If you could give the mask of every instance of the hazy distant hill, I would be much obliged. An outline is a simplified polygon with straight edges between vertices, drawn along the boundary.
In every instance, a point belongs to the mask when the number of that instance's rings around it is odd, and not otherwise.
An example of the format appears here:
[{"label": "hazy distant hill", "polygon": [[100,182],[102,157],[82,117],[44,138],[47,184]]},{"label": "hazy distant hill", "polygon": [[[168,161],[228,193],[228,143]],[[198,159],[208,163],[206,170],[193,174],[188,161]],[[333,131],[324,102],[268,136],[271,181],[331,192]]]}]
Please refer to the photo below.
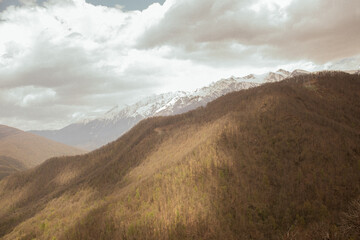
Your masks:
[{"label": "hazy distant hill", "polygon": [[210,103],[205,107],[181,115],[152,118],[142,121],[116,141],[84,156],[56,158],[49,160],[32,170],[10,176],[0,182],[0,236],[4,239],[239,239],[297,239],[301,240],[326,239],[359,239],[359,225],[356,220],[360,213],[360,143],[360,76],[343,73],[319,73],[296,77],[283,81],[228,94]]},{"label": "hazy distant hill", "polygon": [[85,153],[85,151],[59,143],[53,141],[39,136],[6,126],[0,124],[0,179],[9,174],[21,170],[38,165],[47,159],[56,156],[62,156],[75,155]]},{"label": "hazy distant hill", "polygon": [[115,107],[101,118],[89,120],[72,124],[62,129],[58,130],[30,131],[31,132],[47,138],[73,146],[85,149],[92,150],[104,145],[118,138],[140,121],[148,117],[173,115],[183,113],[205,105],[209,102],[228,93],[258,86],[264,83],[281,81],[288,77],[310,73],[303,70],[297,70],[290,72],[280,69],[278,71],[257,75],[251,74],[244,77],[223,79],[197,90],[193,92],[172,92],[153,96],[145,98],[134,104],[124,108]]}]

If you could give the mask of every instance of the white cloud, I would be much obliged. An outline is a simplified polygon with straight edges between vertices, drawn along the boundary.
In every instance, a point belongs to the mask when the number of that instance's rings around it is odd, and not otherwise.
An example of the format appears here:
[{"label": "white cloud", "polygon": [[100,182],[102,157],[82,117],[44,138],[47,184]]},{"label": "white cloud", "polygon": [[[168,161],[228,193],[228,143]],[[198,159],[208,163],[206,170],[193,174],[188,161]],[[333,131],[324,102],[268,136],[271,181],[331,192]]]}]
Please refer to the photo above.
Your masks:
[{"label": "white cloud", "polygon": [[2,93],[5,97],[5,101],[13,105],[14,105],[22,107],[27,107],[33,105],[42,105],[46,104],[46,105],[55,100],[56,96],[56,91],[55,93],[52,89],[46,88],[36,88],[32,86],[28,86],[30,87],[22,87],[14,88]]},{"label": "white cloud", "polygon": [[263,9],[266,8],[272,10],[272,11],[277,10],[277,7],[280,7],[280,9],[283,9],[289,6],[293,0],[261,0],[259,1],[255,1],[254,4],[249,7],[251,9],[255,11],[255,12],[259,12]]}]

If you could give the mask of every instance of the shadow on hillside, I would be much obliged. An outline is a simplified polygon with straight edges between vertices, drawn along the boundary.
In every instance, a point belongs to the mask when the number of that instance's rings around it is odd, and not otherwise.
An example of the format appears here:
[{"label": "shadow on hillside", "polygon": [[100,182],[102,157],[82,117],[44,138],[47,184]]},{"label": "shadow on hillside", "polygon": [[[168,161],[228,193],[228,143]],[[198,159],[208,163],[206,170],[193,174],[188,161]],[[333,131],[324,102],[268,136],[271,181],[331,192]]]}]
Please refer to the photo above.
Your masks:
[{"label": "shadow on hillside", "polygon": [[[0,217],[0,236],[3,236],[11,232],[16,225],[31,218],[37,213],[44,209],[49,202],[57,198],[67,191],[75,193],[77,189],[88,186],[98,192],[99,196],[103,197],[110,193],[115,185],[120,184],[124,187],[129,183],[122,178],[132,169],[139,165],[149,153],[153,151],[163,139],[153,130],[158,124],[159,119],[150,119],[140,123],[131,131],[126,134],[118,140],[107,145],[93,152],[82,156],[58,158],[49,159],[43,164],[35,168],[9,177],[2,182],[4,191],[12,193],[21,189],[22,193],[20,198],[13,202],[12,207]],[[73,176],[69,177],[70,174],[63,174],[68,170],[77,173]],[[59,179],[66,179],[60,182]],[[3,194],[1,197],[7,197]]]}]

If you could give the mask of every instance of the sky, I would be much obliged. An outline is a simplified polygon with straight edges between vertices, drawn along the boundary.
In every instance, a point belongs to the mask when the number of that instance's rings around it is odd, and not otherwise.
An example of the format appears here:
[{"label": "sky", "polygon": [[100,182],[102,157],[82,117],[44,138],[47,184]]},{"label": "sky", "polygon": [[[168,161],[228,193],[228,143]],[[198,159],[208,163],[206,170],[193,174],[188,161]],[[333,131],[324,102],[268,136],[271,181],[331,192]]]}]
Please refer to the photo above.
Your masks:
[{"label": "sky", "polygon": [[212,0],[72,0],[0,0],[0,123],[25,130],[44,129],[58,129],[86,117],[100,115],[115,106],[130,104],[148,95],[180,90],[191,91],[223,78],[272,71],[282,68],[292,70],[298,68],[313,71],[335,63],[341,68],[359,68],[360,50],[360,2],[356,0]]}]

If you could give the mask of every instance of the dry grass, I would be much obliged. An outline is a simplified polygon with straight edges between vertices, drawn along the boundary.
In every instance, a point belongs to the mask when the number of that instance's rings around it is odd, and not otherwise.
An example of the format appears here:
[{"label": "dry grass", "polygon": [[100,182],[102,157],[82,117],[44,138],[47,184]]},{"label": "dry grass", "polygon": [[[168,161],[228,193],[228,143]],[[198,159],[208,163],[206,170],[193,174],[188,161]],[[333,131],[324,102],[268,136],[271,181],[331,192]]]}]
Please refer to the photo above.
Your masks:
[{"label": "dry grass", "polygon": [[83,154],[85,151],[52,141],[39,136],[2,125],[0,125],[0,179],[15,172],[39,165],[46,160],[52,157],[66,156]]}]

